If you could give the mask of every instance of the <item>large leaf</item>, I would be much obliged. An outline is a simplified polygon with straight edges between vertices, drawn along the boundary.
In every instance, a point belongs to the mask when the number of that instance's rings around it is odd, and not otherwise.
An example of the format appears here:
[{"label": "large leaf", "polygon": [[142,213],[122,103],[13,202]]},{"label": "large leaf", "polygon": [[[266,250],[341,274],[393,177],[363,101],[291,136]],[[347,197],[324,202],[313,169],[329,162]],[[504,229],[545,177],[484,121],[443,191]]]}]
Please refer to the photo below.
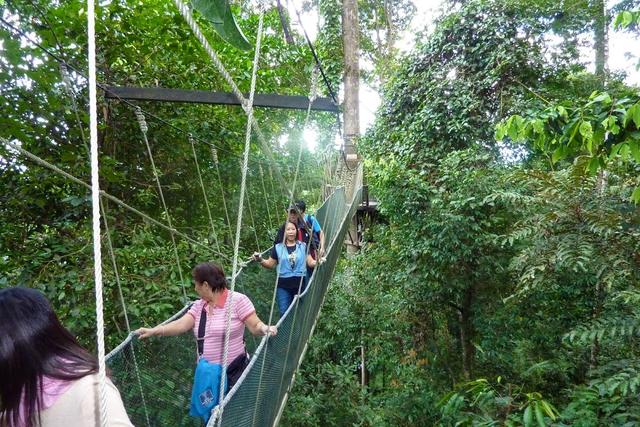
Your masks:
[{"label": "large leaf", "polygon": [[230,5],[228,0],[193,0],[191,5],[211,22],[216,32],[227,42],[238,49],[245,50],[249,50],[251,45],[240,29],[231,11]]}]

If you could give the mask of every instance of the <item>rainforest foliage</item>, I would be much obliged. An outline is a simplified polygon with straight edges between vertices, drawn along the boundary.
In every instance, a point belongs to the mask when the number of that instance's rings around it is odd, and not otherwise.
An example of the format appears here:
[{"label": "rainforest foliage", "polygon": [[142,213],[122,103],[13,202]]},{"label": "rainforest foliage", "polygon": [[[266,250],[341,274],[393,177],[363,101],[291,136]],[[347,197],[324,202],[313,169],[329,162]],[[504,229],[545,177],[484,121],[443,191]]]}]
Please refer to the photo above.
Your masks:
[{"label": "rainforest foliage", "polygon": [[[146,115],[149,143],[173,226],[201,245],[195,245],[176,235],[177,263],[169,232],[105,199],[104,211],[132,326],[157,323],[182,306],[181,286],[194,298],[190,271],[195,263],[214,258],[230,271],[238,208],[242,153],[247,119],[240,107],[136,101]],[[1,135],[79,179],[89,182],[86,41],[86,15],[84,2],[33,1],[3,1],[0,46]],[[85,188],[38,165],[4,144],[0,144],[0,286],[23,285],[40,288],[56,303],[64,323],[92,347],[95,328],[90,196]],[[97,27],[98,82],[104,85],[231,91],[171,1],[110,1],[98,8]],[[293,182],[304,112],[256,109],[255,115],[267,140],[271,141],[276,164],[271,163],[253,140],[241,238],[241,256],[248,257],[253,251],[266,249],[278,225],[285,219],[285,190],[277,176],[277,168],[288,183]],[[131,103],[103,97],[100,90],[99,127],[101,189],[159,221],[167,222],[140,127]],[[307,96],[314,63],[301,35],[292,46],[284,43],[277,10],[267,9],[257,92]],[[202,15],[196,15],[210,42],[242,91],[249,92],[254,50],[238,50],[221,39]],[[108,248],[107,233],[104,229],[103,244],[108,347],[113,347],[126,333],[124,313],[119,301],[115,273]],[[323,158],[304,149],[296,193],[311,205],[317,204],[324,173],[317,163]],[[318,129],[318,153],[333,142],[335,117],[324,112],[311,115],[311,125]],[[250,3],[232,6],[243,32],[254,42],[259,18]],[[205,205],[194,156],[198,161],[211,211],[211,221]],[[268,306],[271,284],[259,290]],[[68,64],[65,77],[59,60]]]},{"label": "rainforest foliage", "polygon": [[[360,140],[359,151],[364,158],[369,189],[379,202],[380,216],[366,232],[365,245],[359,254],[344,262],[343,274],[333,287],[286,414],[291,425],[533,425],[622,426],[640,423],[640,373],[638,339],[640,323],[640,210],[637,205],[640,174],[639,90],[605,69],[592,72],[588,65],[598,54],[599,23],[604,22],[606,32],[637,31],[632,20],[638,13],[617,13],[638,8],[628,1],[605,10],[599,2],[494,1],[447,2],[446,10],[430,32],[418,36],[416,48],[400,60],[383,87],[383,100],[374,125]],[[365,385],[361,384],[362,351],[364,347]]]},{"label": "rainforest foliage", "polygon": [[[379,203],[358,255],[343,259],[285,409],[282,424],[296,426],[335,425],[631,426],[640,423],[640,207],[640,91],[607,68],[606,36],[615,31],[638,33],[638,1],[446,0],[435,24],[415,33],[416,47],[404,54],[396,48],[416,9],[408,0],[360,1],[361,54],[370,64],[363,76],[383,97],[374,124],[358,142],[369,190]],[[210,252],[177,237],[178,267],[169,233],[107,201],[105,213],[132,326],[157,323],[181,306],[181,284],[192,295],[189,270],[194,263],[214,257],[228,268],[237,213],[245,116],[238,107],[139,102],[147,114],[149,141],[174,227],[211,248]],[[0,1],[3,21],[0,25],[0,135],[81,179],[89,181],[86,147],[85,11],[83,2]],[[26,285],[42,289],[51,299],[65,324],[90,347],[95,331],[89,198],[86,190],[38,165],[3,144],[0,148],[0,286]],[[98,21],[98,80],[109,85],[229,90],[171,2],[116,0],[103,3]],[[284,217],[285,196],[275,173],[275,166],[292,183],[304,112],[256,110],[257,117],[278,162],[272,165],[254,143],[241,245],[243,255],[268,247],[271,233]],[[125,102],[100,98],[101,188],[153,217],[166,221],[148,156],[133,109]],[[267,9],[258,92],[307,95],[314,61],[301,34],[294,31],[292,43],[286,42],[276,6]],[[338,89],[342,71],[341,0],[312,0],[301,6],[319,10],[317,49],[330,84]],[[298,196],[316,203],[323,182],[320,152],[333,144],[336,131],[334,116],[318,112],[311,117],[319,139],[316,154],[304,150]],[[214,47],[243,92],[249,89],[253,51],[237,49],[220,38],[202,16],[197,15]],[[127,333],[109,252],[105,249],[106,323],[109,348]],[[231,2],[238,26],[253,47],[258,21],[252,1]],[[187,132],[192,134],[212,213],[209,221]],[[262,311],[268,307],[272,284],[253,284],[252,297]],[[28,41],[28,36],[73,66],[66,86],[59,62]],[[209,143],[218,147],[216,164]],[[20,37],[7,23],[25,33]]]}]

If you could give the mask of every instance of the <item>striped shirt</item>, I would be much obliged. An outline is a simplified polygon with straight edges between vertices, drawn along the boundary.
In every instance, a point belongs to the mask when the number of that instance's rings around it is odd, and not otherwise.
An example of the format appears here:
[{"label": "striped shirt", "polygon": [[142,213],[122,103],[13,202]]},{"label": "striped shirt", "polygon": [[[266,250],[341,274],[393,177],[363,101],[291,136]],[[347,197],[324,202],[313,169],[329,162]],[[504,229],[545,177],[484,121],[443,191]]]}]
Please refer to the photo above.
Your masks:
[{"label": "striped shirt", "polygon": [[200,319],[203,307],[207,313],[206,324],[204,338],[203,357],[209,362],[223,364],[224,338],[226,330],[226,314],[229,298],[231,302],[231,324],[227,365],[231,363],[234,359],[245,352],[243,337],[245,328],[244,321],[255,312],[255,308],[247,296],[235,291],[231,299],[230,291],[225,289],[218,302],[211,307],[205,300],[201,299],[194,303],[187,313],[195,319],[193,332],[197,339]]}]

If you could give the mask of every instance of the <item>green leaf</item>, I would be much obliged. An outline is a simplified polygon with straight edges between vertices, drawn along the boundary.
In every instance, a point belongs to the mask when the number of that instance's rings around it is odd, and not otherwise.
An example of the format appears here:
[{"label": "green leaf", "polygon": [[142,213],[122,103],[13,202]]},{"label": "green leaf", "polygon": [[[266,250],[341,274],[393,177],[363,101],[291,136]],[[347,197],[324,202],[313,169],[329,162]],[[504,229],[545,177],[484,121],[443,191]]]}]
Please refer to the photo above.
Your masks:
[{"label": "green leaf", "polygon": [[640,128],[640,104],[636,103],[627,110],[624,117],[623,122],[623,126],[627,126],[628,120],[630,119],[635,123],[636,127]]},{"label": "green leaf", "polygon": [[535,413],[537,422],[539,427],[545,427],[546,425],[545,421],[544,420],[544,416],[541,408],[539,404],[535,403]]},{"label": "green leaf", "polygon": [[566,146],[562,145],[552,152],[552,161],[554,164],[561,160],[563,160],[567,155],[567,151]]},{"label": "green leaf", "polygon": [[632,141],[628,141],[628,143],[632,157],[638,163],[640,163],[640,141],[636,140],[630,140]]},{"label": "green leaf", "polygon": [[524,120],[521,116],[517,115],[513,115],[507,120],[506,125],[506,131],[508,135],[513,141],[517,141],[520,137],[520,133],[524,124]]},{"label": "green leaf", "polygon": [[562,106],[558,106],[557,109],[560,115],[564,120],[568,120],[568,114],[566,109]]},{"label": "green leaf", "polygon": [[523,419],[524,426],[527,427],[532,426],[533,422],[533,414],[532,409],[530,404],[525,410],[524,412]]},{"label": "green leaf", "polygon": [[635,109],[634,108],[634,113],[632,117],[633,120],[637,128],[640,128],[640,103],[639,105],[638,103],[634,105]]},{"label": "green leaf", "polygon": [[619,154],[621,157],[623,161],[627,161],[629,159],[631,152],[630,148],[628,144],[625,144],[621,146],[619,150]]},{"label": "green leaf", "polygon": [[611,115],[601,122],[604,129],[609,131],[615,135],[617,135],[620,131],[620,127],[617,123],[617,120],[615,116]]},{"label": "green leaf", "polygon": [[583,138],[587,141],[591,140],[593,137],[593,131],[591,123],[587,121],[583,121],[580,125],[579,127],[579,131]]},{"label": "green leaf", "polygon": [[638,187],[636,187],[632,194],[631,199],[631,200],[637,204],[640,203],[640,186]]},{"label": "green leaf", "polygon": [[192,0],[193,7],[197,10],[211,22],[215,30],[223,39],[236,48],[243,50],[249,50],[251,45],[240,29],[231,11],[231,8],[228,0]]},{"label": "green leaf", "polygon": [[595,174],[597,171],[599,166],[599,162],[598,157],[594,157],[590,159],[590,160],[587,167],[589,171],[591,174]]},{"label": "green leaf", "polygon": [[545,414],[550,417],[555,422],[557,410],[549,403],[545,400],[541,400],[540,403]]},{"label": "green leaf", "polygon": [[602,93],[594,98],[593,101],[595,103],[602,102],[600,103],[610,104],[611,102],[611,98],[609,94],[605,92],[606,93]]},{"label": "green leaf", "polygon": [[623,11],[619,16],[621,16],[621,22],[623,27],[626,27],[630,25],[633,21],[633,16],[631,12],[627,11]]},{"label": "green leaf", "polygon": [[544,130],[544,123],[542,120],[538,119],[537,119],[532,122],[532,124],[533,130],[538,134],[542,134]]}]

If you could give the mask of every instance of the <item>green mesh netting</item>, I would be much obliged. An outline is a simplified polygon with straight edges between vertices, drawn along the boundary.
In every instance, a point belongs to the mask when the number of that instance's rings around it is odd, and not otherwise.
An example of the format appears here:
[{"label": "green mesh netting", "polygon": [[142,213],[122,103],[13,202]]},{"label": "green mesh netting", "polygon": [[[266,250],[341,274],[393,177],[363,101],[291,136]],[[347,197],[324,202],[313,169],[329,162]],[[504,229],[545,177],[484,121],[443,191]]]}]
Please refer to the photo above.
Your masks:
[{"label": "green mesh netting", "polygon": [[[246,333],[245,341],[252,359],[242,378],[226,396],[222,405],[221,426],[269,426],[273,424],[282,408],[284,400],[315,324],[342,248],[342,244],[354,213],[361,201],[361,190],[356,193],[351,203],[347,203],[343,189],[338,189],[326,200],[316,215],[322,226],[328,251],[325,262],[317,267],[308,288],[291,306],[278,325],[278,336],[259,340]],[[176,337],[166,337],[139,342],[133,338],[108,355],[108,364],[112,371],[113,379],[119,389],[132,422],[137,426],[199,426],[201,421],[188,415],[192,380],[196,360],[195,341],[191,333]],[[275,279],[273,271],[266,271],[255,264],[246,267],[236,281],[236,290],[248,295],[255,304],[258,315],[266,322],[269,316]],[[173,318],[183,314],[185,308]],[[208,425],[213,425],[213,417]]]}]

